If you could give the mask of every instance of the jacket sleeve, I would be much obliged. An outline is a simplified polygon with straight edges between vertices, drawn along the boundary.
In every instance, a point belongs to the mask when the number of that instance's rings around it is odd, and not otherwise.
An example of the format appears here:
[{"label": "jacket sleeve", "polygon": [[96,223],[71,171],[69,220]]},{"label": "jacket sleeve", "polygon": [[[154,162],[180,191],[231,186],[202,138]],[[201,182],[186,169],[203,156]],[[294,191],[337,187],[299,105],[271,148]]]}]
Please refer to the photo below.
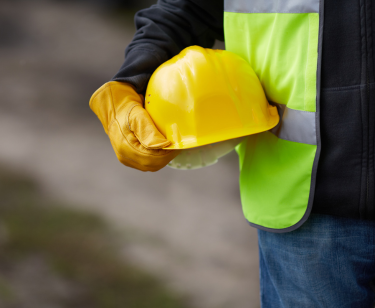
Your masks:
[{"label": "jacket sleeve", "polygon": [[224,40],[223,26],[223,0],[159,0],[157,3],[149,8],[139,11],[135,16],[135,24],[137,30],[132,41],[125,50],[125,61],[118,72],[111,80],[128,82],[135,86],[138,93],[144,93],[146,89],[148,81],[155,69],[160,65],[177,54],[183,49],[192,45],[198,45],[207,48],[212,47],[216,39],[220,40]]}]

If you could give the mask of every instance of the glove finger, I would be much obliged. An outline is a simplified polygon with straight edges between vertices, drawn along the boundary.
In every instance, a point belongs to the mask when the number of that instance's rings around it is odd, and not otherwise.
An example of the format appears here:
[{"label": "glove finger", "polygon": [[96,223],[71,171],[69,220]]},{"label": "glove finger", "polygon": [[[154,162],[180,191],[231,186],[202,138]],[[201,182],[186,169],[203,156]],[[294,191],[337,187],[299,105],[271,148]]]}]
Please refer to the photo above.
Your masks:
[{"label": "glove finger", "polygon": [[151,150],[160,149],[168,146],[172,143],[169,141],[159,132],[147,111],[142,107],[137,105],[131,109],[128,119],[129,128],[134,134],[141,144],[146,148]]},{"label": "glove finger", "polygon": [[163,168],[181,152],[179,151],[169,151],[168,155],[153,157],[154,158],[148,157],[150,158],[144,157],[138,162],[132,159],[124,153],[119,149],[115,149],[115,153],[119,161],[126,166],[143,171],[148,171],[155,172]]},{"label": "glove finger", "polygon": [[120,162],[125,165],[143,171],[157,171],[164,167],[173,159],[178,155],[180,151],[175,151],[159,149],[148,149],[143,146],[132,132],[127,129],[128,133],[124,135],[122,129],[117,121],[114,121],[110,126],[108,135],[117,157]]}]

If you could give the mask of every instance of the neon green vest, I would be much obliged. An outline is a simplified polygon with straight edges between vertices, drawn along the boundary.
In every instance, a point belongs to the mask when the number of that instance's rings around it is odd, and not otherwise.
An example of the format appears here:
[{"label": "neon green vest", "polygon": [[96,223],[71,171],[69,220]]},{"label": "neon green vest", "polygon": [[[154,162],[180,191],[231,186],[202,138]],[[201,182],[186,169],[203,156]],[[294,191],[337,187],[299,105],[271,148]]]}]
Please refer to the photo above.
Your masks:
[{"label": "neon green vest", "polygon": [[323,0],[225,0],[224,27],[226,49],[239,55],[249,62],[260,79],[269,102],[278,106],[282,118],[278,126],[271,131],[250,136],[236,148],[240,159],[240,182],[241,198],[244,214],[250,224],[260,229],[276,232],[287,232],[298,228],[309,216],[313,201],[317,166],[320,150],[319,119],[320,64],[323,18]]}]

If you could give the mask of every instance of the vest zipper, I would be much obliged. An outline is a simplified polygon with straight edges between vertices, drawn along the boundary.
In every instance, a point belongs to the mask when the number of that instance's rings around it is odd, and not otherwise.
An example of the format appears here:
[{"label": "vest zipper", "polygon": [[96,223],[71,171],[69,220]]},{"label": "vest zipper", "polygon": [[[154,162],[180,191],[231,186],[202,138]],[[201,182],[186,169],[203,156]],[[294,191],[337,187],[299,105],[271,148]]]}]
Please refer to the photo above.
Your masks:
[{"label": "vest zipper", "polygon": [[366,159],[367,157],[366,166],[366,189],[365,208],[365,212],[365,217],[368,210],[369,204],[369,178],[370,174],[369,170],[370,164],[370,152],[369,154],[370,148],[370,101],[370,97],[369,74],[369,62],[368,57],[369,49],[368,44],[369,44],[367,36],[368,35],[367,14],[367,0],[363,0],[364,4],[364,25],[365,47],[365,67],[366,67],[365,71],[366,87],[367,119],[366,118],[367,124],[367,145],[366,150],[367,148]]},{"label": "vest zipper", "polygon": [[[366,209],[368,209],[369,203],[368,205],[369,195],[369,189],[370,165],[369,167],[370,159],[370,148],[369,150],[370,143],[370,139],[369,141],[370,135],[370,123],[369,119],[370,115],[370,106],[369,102],[370,94],[370,88],[368,78],[368,63],[366,63],[366,89],[367,97],[366,97],[369,106],[367,116],[367,121],[368,125],[367,130],[367,145],[368,143],[367,150],[367,164],[366,183]],[[366,39],[366,46],[367,44],[367,37]]]}]

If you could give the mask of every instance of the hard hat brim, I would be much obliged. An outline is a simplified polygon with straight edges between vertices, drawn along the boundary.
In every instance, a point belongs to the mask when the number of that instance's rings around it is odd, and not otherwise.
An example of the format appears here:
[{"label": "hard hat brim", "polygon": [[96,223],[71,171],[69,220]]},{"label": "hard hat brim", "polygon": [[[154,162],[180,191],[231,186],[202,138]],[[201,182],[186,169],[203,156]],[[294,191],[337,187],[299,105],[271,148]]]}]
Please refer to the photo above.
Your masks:
[{"label": "hard hat brim", "polygon": [[169,146],[162,149],[169,150],[178,150],[189,149],[206,145],[224,141],[237,138],[243,137],[267,131],[271,129],[276,126],[279,122],[279,114],[274,114],[276,115],[271,116],[267,124],[262,127],[258,125],[257,127],[253,127],[246,129],[241,129],[237,131],[231,131],[226,135],[222,133],[205,137],[198,138],[194,140],[184,141],[177,143],[173,143]]}]

